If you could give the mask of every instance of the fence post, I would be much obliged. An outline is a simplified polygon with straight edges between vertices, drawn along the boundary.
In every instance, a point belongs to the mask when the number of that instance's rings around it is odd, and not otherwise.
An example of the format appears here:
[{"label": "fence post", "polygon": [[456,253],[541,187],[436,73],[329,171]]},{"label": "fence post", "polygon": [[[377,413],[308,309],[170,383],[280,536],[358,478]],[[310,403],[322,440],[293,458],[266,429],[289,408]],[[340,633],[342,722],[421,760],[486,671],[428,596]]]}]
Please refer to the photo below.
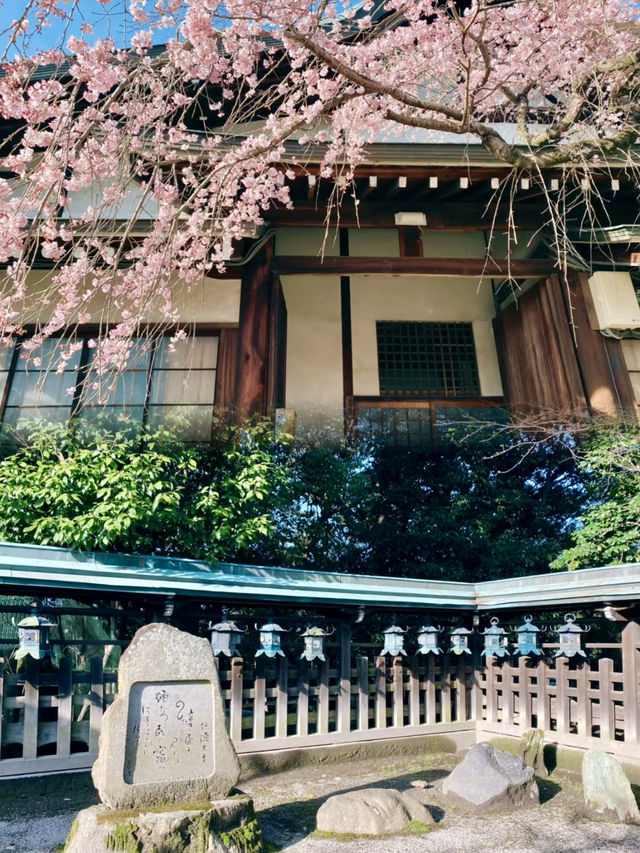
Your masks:
[{"label": "fence post", "polygon": [[495,657],[487,655],[485,664],[486,668],[486,718],[488,723],[493,724],[497,723],[497,688],[495,664]]},{"label": "fence post", "polygon": [[72,660],[68,657],[63,657],[60,663],[58,678],[57,717],[57,735],[56,756],[61,757],[70,756],[71,727],[73,712]]},{"label": "fence post", "polygon": [[435,724],[437,717],[436,694],[436,663],[434,654],[429,654],[427,660],[427,667],[425,691],[425,724]]},{"label": "fence post", "polygon": [[301,659],[299,666],[296,732],[300,736],[308,736],[309,728],[309,662],[305,659]]},{"label": "fence post", "polygon": [[369,665],[367,656],[358,656],[357,661],[358,695],[358,729],[365,732],[369,727]]},{"label": "fence post", "polygon": [[410,660],[409,681],[409,725],[416,726],[420,724],[420,663],[418,655],[413,655]]},{"label": "fence post", "polygon": [[614,723],[612,709],[611,692],[611,676],[613,668],[613,661],[609,658],[601,658],[599,662],[599,704],[600,738],[604,747],[606,750],[605,742],[613,740],[614,728]]},{"label": "fence post", "polygon": [[286,738],[288,729],[288,669],[289,665],[286,658],[282,657],[278,659],[278,669],[276,693],[276,717],[275,734],[276,738]]},{"label": "fence post", "polygon": [[441,688],[440,695],[441,701],[441,722],[451,723],[451,688],[450,665],[450,659],[448,655],[442,657],[441,666],[440,680]]},{"label": "fence post", "polygon": [[329,731],[329,661],[328,659],[320,663],[320,678],[318,688],[317,715],[317,726],[316,730],[318,734],[327,734]]},{"label": "fence post", "polygon": [[340,733],[349,733],[351,726],[351,629],[349,623],[341,622],[339,629],[339,642],[340,646],[338,712],[338,723],[337,728]]},{"label": "fence post", "polygon": [[98,752],[99,737],[102,723],[104,695],[103,678],[103,666],[101,657],[92,657],[90,664],[90,676],[91,680],[90,691],[90,735],[89,752],[94,753]]},{"label": "fence post", "polygon": [[482,663],[479,651],[475,648],[472,653],[472,675],[471,698],[471,718],[477,724],[483,721],[482,685]]},{"label": "fence post", "polygon": [[229,732],[231,739],[235,743],[239,743],[242,739],[243,684],[243,659],[235,657],[230,660],[230,696],[229,723]]},{"label": "fence post", "polygon": [[392,662],[393,684],[393,727],[402,727],[404,722],[404,671],[403,658],[399,656],[394,658]]},{"label": "fence post", "polygon": [[531,728],[531,703],[528,667],[529,658],[521,655],[518,662],[518,680],[519,692],[518,715],[518,724],[523,732]]},{"label": "fence post", "polygon": [[386,681],[386,657],[382,656],[378,656],[375,661],[376,673],[376,728],[381,729],[386,728],[387,724],[386,691],[387,686]]},{"label": "fence post", "polygon": [[640,653],[638,649],[640,642],[640,625],[635,621],[629,621],[622,631],[622,658],[623,680],[624,716],[624,734],[625,742],[632,745],[638,745],[640,741],[640,728],[638,686],[640,674]]},{"label": "fence post", "polygon": [[25,662],[24,705],[23,742],[23,758],[28,759],[37,757],[37,752],[39,706],[39,695],[40,663],[27,655]]},{"label": "fence post", "polygon": [[550,728],[549,720],[550,714],[548,691],[548,666],[545,660],[539,660],[536,665],[538,686],[537,687],[537,728],[545,731]]},{"label": "fence post", "polygon": [[255,662],[254,696],[253,711],[253,738],[257,740],[265,739],[266,696],[266,687],[265,662],[263,657],[258,657]]}]

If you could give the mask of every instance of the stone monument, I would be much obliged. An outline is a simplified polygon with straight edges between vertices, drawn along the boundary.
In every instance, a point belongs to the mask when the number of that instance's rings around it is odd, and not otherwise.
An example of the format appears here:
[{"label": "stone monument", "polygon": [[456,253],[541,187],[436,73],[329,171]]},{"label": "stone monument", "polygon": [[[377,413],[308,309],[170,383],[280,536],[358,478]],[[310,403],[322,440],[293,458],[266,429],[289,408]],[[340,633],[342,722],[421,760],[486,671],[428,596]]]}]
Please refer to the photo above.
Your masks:
[{"label": "stone monument", "polygon": [[213,853],[217,851],[260,851],[262,847],[260,831],[250,798],[240,794],[229,796],[239,777],[239,761],[226,729],[223,703],[217,669],[209,642],[164,624],[151,624],[139,630],[121,659],[118,674],[119,695],[105,713],[100,738],[98,758],[91,773],[103,805],[81,811],[64,849],[69,853],[101,853],[116,850],[137,853],[165,850],[175,853]]}]

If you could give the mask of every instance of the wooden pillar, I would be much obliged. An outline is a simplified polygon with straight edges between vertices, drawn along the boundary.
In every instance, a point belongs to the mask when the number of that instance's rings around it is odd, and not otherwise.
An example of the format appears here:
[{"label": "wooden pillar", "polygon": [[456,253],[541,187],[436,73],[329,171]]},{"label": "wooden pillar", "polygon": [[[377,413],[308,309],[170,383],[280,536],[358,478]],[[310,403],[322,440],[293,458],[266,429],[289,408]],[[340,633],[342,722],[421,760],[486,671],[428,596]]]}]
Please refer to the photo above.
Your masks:
[{"label": "wooden pillar", "polygon": [[338,718],[337,728],[340,733],[344,734],[349,732],[351,727],[351,629],[349,623],[343,622],[339,628],[339,645],[340,651],[339,674],[339,686],[337,710]]},{"label": "wooden pillar", "polygon": [[268,242],[242,270],[238,342],[238,356],[236,378],[236,421],[240,423],[253,416],[266,416],[270,326],[270,303],[272,280],[272,245]]},{"label": "wooden pillar", "polygon": [[624,697],[624,731],[625,743],[636,746],[640,743],[640,708],[638,691],[640,678],[640,623],[631,620],[622,631],[622,639],[623,693]]}]

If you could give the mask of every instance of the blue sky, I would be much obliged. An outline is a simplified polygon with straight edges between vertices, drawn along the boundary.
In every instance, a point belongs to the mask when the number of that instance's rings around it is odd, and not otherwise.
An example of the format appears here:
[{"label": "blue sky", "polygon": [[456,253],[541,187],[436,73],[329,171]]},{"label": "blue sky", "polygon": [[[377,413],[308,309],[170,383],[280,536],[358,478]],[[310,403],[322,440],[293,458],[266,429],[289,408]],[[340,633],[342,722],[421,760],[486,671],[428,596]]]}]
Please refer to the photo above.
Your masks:
[{"label": "blue sky", "polygon": [[[93,27],[96,36],[113,38],[117,46],[126,47],[136,28],[126,10],[129,0],[113,0],[105,6],[96,0],[80,0],[79,6],[74,15],[74,25],[72,30],[67,30],[66,34],[80,35],[80,27],[84,20]],[[43,30],[41,34],[32,36],[27,53],[32,53],[38,50],[45,50],[59,45],[61,39],[66,38],[64,25],[52,18],[52,26]],[[26,4],[23,0],[0,0],[0,34],[4,32],[21,14]],[[167,29],[162,33],[158,33],[153,43],[161,43],[172,35],[172,31]],[[5,36],[0,36],[0,42],[4,40]],[[153,9],[153,2],[149,6]]]}]

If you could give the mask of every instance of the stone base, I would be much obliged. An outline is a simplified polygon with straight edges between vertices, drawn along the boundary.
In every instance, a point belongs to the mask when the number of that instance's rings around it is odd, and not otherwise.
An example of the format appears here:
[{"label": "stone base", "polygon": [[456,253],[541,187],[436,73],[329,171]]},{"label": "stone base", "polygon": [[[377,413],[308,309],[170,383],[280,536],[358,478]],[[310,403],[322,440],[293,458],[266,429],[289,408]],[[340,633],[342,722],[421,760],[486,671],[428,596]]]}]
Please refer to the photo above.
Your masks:
[{"label": "stone base", "polygon": [[264,850],[259,823],[255,814],[252,801],[247,795],[239,794],[206,805],[165,810],[160,808],[125,811],[115,811],[104,805],[94,806],[79,812],[63,849],[64,853],[177,853],[260,853]]}]

